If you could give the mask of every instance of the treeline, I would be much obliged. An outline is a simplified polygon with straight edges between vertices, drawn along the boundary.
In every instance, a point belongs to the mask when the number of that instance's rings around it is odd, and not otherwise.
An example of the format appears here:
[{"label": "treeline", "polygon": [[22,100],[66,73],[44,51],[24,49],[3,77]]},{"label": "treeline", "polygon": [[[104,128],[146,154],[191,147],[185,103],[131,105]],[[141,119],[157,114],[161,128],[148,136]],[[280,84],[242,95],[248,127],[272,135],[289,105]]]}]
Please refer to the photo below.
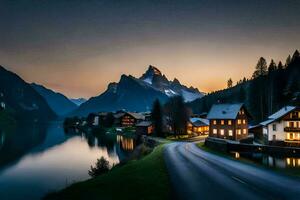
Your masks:
[{"label": "treeline", "polygon": [[229,88],[211,93],[190,103],[189,106],[193,111],[195,113],[199,113],[208,112],[212,105],[218,103],[230,103],[243,102],[253,117],[253,122],[256,123],[266,119],[271,114],[275,112],[285,105],[300,105],[300,55],[297,49],[293,55],[294,56],[288,56],[284,66],[281,61],[276,64],[273,59],[272,59],[269,65],[267,65],[266,59],[262,57],[259,59],[252,77],[248,79],[244,78],[238,82],[235,86],[232,86],[232,81],[230,78],[227,84]]}]

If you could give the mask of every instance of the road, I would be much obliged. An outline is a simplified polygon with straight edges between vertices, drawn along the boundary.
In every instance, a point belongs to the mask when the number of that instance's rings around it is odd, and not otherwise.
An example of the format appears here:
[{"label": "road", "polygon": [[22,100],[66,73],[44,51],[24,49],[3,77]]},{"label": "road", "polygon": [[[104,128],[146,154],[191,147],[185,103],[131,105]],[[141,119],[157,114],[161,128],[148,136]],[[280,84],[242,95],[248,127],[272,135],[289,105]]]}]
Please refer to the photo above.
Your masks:
[{"label": "road", "polygon": [[199,199],[205,200],[216,199],[237,199],[241,200],[272,199],[276,200],[291,199],[300,199],[300,179],[282,175],[273,171],[249,165],[213,154],[200,149],[193,143],[181,142],[176,142],[167,145],[164,152],[165,159],[170,176],[174,196],[173,199]]}]

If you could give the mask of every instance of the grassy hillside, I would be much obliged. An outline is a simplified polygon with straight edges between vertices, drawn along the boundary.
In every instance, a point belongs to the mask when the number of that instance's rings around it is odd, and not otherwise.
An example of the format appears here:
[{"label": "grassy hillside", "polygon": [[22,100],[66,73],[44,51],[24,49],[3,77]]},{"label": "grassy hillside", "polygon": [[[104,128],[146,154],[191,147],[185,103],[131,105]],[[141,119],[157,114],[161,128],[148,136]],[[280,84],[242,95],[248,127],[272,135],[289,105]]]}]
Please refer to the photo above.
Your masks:
[{"label": "grassy hillside", "polygon": [[75,184],[65,189],[60,192],[51,194],[46,197],[46,199],[116,199],[129,200],[142,199],[149,200],[170,199],[170,185],[165,163],[163,159],[163,145],[156,147],[153,152],[140,160],[131,161],[123,166],[117,167],[106,174],[99,177]]}]

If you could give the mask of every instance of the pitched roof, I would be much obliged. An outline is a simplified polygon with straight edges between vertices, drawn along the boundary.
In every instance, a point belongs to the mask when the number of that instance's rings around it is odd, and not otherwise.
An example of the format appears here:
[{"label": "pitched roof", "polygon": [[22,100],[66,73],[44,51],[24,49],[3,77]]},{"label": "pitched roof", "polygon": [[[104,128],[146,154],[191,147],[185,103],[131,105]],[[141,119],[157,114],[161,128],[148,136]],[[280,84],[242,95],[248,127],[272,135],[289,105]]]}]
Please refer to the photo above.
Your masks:
[{"label": "pitched roof", "polygon": [[152,122],[150,121],[143,121],[141,122],[136,124],[136,126],[143,126],[147,127],[152,125]]},{"label": "pitched roof", "polygon": [[119,118],[125,115],[125,113],[121,112],[122,113],[118,113],[114,114],[114,116],[115,118]]},{"label": "pitched roof", "polygon": [[127,113],[136,119],[139,119],[144,120],[145,118],[145,116],[143,114],[139,113],[131,112],[127,112]]},{"label": "pitched roof", "polygon": [[190,122],[195,126],[205,126],[209,125],[209,120],[202,118],[190,118]]},{"label": "pitched roof", "polygon": [[235,104],[217,104],[213,105],[208,114],[207,119],[236,119],[238,113],[242,107],[243,105],[242,103],[239,103]]},{"label": "pitched roof", "polygon": [[283,117],[289,113],[297,108],[298,107],[292,106],[286,106],[280,109],[280,110],[269,116],[267,120],[260,123],[261,125],[265,126],[281,118],[282,117]]}]

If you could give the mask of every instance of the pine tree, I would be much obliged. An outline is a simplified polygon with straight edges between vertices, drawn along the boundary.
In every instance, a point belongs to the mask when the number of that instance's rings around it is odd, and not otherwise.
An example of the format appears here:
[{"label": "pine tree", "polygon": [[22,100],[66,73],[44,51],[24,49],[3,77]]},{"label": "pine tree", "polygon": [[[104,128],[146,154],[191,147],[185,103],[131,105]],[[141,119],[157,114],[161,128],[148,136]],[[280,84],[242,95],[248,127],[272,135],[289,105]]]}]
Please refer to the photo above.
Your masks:
[{"label": "pine tree", "polygon": [[262,57],[259,59],[254,72],[252,77],[255,78],[260,77],[258,76],[263,76],[267,74],[267,63],[265,59],[265,58]]},{"label": "pine tree", "polygon": [[268,72],[270,73],[276,70],[276,68],[277,68],[275,63],[273,59],[272,58],[268,68]]},{"label": "pine tree", "polygon": [[152,122],[154,126],[154,134],[159,137],[163,137],[163,115],[161,105],[158,99],[157,98],[154,102],[153,107],[151,114],[151,115]]},{"label": "pine tree", "polygon": [[229,80],[227,82],[227,88],[231,88],[233,83],[232,79],[230,77]]},{"label": "pine tree", "polygon": [[277,69],[280,70],[284,69],[283,68],[283,65],[281,61],[279,61]]},{"label": "pine tree", "polygon": [[291,62],[291,56],[289,55],[286,60],[285,67],[284,65],[285,69]]}]

